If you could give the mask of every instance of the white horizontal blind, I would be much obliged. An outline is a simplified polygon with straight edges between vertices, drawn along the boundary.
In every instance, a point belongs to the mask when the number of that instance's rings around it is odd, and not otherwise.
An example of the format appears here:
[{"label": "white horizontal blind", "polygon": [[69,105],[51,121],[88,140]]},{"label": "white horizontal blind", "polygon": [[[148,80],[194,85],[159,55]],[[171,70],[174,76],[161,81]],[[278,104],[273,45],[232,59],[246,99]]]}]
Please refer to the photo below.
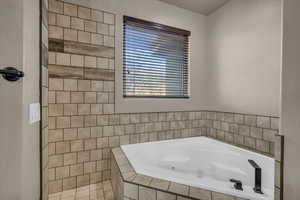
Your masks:
[{"label": "white horizontal blind", "polygon": [[125,97],[153,97],[188,98],[188,60],[189,32],[182,30],[129,17],[124,17],[123,71],[123,89]]}]

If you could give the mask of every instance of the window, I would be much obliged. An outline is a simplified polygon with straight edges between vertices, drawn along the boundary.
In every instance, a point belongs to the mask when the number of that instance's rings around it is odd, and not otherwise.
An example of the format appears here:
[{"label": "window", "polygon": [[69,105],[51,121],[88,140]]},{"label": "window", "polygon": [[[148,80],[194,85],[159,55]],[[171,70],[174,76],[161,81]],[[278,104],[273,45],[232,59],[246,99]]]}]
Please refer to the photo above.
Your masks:
[{"label": "window", "polygon": [[130,17],[124,16],[123,64],[123,97],[152,97],[175,98],[188,98],[188,49],[190,32],[183,30],[159,24],[138,19]]}]

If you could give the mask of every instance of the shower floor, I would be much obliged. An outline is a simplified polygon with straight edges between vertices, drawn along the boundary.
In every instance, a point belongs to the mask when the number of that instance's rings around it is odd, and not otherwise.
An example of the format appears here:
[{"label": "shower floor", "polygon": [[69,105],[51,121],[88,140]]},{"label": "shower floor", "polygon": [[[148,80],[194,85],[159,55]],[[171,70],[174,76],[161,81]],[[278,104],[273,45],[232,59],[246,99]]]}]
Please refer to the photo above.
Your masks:
[{"label": "shower floor", "polygon": [[57,193],[53,194],[50,194],[48,200],[113,200],[114,198],[111,182],[109,181],[105,181],[103,182],[82,187]]}]

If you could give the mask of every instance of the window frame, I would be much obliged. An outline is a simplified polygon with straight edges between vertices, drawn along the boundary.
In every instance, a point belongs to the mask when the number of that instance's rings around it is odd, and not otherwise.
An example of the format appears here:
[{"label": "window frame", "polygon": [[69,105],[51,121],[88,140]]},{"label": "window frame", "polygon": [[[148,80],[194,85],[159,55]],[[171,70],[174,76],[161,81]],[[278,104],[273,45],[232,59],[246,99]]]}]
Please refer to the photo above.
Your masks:
[{"label": "window frame", "polygon": [[190,93],[189,88],[190,84],[189,79],[189,64],[190,66],[189,59],[189,43],[188,41],[187,44],[187,49],[185,53],[187,54],[186,58],[187,58],[185,73],[187,74],[186,79],[187,95],[178,96],[158,95],[126,95],[126,90],[124,85],[126,82],[126,78],[125,71],[126,71],[124,62],[125,58],[125,50],[126,52],[125,45],[126,40],[125,27],[127,21],[128,21],[140,24],[146,26],[144,27],[150,30],[155,30],[165,32],[165,33],[177,35],[186,37],[189,42],[189,38],[191,36],[191,32],[190,31],[165,25],[158,23],[140,19],[124,15],[123,18],[123,47],[122,51],[123,55],[122,64],[123,62],[122,74],[123,79],[122,77],[123,89],[122,87],[123,94],[123,98],[133,98],[140,99],[144,98],[165,99],[169,99],[167,98],[176,99],[189,99],[190,97]]}]

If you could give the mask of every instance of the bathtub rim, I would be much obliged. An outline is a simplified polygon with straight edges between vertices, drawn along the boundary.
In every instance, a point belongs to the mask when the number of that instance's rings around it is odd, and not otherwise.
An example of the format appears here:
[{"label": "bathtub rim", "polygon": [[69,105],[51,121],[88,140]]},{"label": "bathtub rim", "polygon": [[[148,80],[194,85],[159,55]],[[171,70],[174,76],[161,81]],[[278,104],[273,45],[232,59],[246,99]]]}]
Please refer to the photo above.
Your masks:
[{"label": "bathtub rim", "polygon": [[[205,189],[188,185],[182,184],[167,180],[149,176],[137,173],[122,148],[123,144],[122,146],[112,149],[112,157],[116,163],[122,178],[123,182],[134,184],[160,191],[182,196],[193,199],[197,199],[201,200],[205,197],[199,197],[191,195],[191,190],[196,191],[203,195],[209,193],[211,198],[215,195],[221,195],[230,199],[243,198],[239,196],[235,196],[228,194]],[[233,148],[238,148],[239,150],[246,151],[270,158],[273,158],[275,163],[275,158],[269,155],[265,155],[260,152],[257,152],[242,148],[235,145],[232,145],[228,143],[211,138],[203,136],[196,136],[199,137],[204,137],[214,141],[223,143],[225,145],[229,145]],[[154,181],[163,182],[169,186],[165,189],[163,189],[152,184]],[[187,193],[182,193],[179,188],[178,191],[170,190],[171,183],[185,191],[187,190]],[[170,139],[172,140],[153,141],[159,143],[163,142],[167,142],[175,139]],[[189,138],[178,138],[181,139],[191,139]],[[151,143],[150,141],[145,143]],[[142,142],[137,144],[143,144]],[[134,145],[133,143],[128,145]]]}]

